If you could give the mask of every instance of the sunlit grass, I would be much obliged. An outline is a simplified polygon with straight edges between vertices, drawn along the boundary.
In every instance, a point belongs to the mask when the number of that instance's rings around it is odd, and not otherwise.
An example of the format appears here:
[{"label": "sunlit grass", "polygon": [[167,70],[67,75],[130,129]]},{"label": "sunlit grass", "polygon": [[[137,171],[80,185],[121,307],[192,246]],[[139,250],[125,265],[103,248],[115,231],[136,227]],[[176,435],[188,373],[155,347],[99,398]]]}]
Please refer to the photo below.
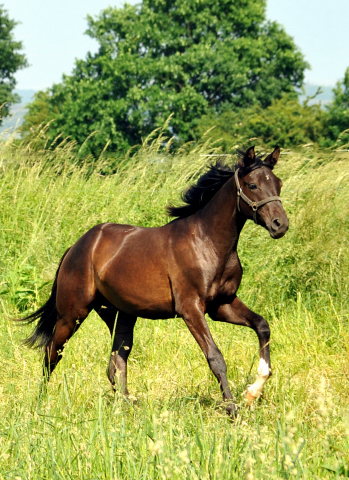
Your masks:
[{"label": "sunlit grass", "polygon": [[338,478],[349,473],[349,402],[348,391],[349,357],[348,301],[349,247],[348,242],[349,166],[347,153],[328,153],[304,149],[282,156],[275,173],[284,181],[282,195],[290,220],[290,230],[282,240],[269,239],[267,232],[249,222],[242,234],[239,251],[245,273],[239,295],[246,304],[268,319],[272,332],[271,348],[273,375],[267,384],[264,396],[252,410],[244,405],[242,393],[255,376],[258,360],[258,342],[254,333],[245,328],[209,322],[212,333],[227,362],[230,386],[241,407],[239,420],[233,425],[222,409],[219,388],[200,350],[182,320],[154,321],[139,318],[135,330],[135,343],[129,362],[130,401],[112,393],[106,375],[111,344],[107,327],[92,313],[70,342],[45,394],[40,392],[42,355],[22,346],[20,341],[31,329],[13,326],[8,317],[35,308],[45,300],[61,255],[85,231],[99,222],[110,221],[150,226],[161,225],[167,221],[165,205],[180,202],[180,192],[194,180],[210,161],[208,144],[202,144],[174,155],[169,154],[160,138],[128,160],[112,175],[104,176],[108,159],[100,159],[93,167],[77,168],[69,145],[54,152],[37,152],[0,144],[0,223],[1,227],[0,288],[0,479],[221,479]]}]

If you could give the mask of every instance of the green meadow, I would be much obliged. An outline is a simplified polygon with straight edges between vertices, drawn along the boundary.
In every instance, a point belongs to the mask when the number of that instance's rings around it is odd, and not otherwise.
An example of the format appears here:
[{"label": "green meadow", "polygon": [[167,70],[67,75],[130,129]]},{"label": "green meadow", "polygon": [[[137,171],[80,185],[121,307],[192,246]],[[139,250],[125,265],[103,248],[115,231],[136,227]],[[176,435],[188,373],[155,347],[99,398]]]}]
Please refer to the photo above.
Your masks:
[{"label": "green meadow", "polygon": [[[45,393],[40,389],[42,377],[42,353],[22,346],[21,340],[30,333],[32,327],[15,325],[10,318],[31,312],[46,301],[61,255],[86,231],[99,222],[128,223],[147,226],[157,226],[169,221],[164,208],[169,204],[179,204],[181,192],[196,180],[214,158],[205,155],[218,153],[205,141],[173,153],[165,139],[160,137],[148,141],[138,152],[111,171],[107,155],[95,161],[88,157],[83,167],[76,165],[73,145],[64,143],[53,151],[31,149],[31,145],[12,145],[10,141],[0,143],[0,479],[171,480],[335,479],[349,477],[349,242],[349,153],[319,150],[307,145],[294,151],[284,151],[274,172],[283,180],[283,203],[290,220],[290,228],[284,239],[272,240],[264,229],[248,222],[240,237],[239,254],[245,271],[239,296],[249,307],[266,317],[272,330],[271,351],[273,373],[262,396],[251,409],[244,403],[243,394],[248,384],[254,381],[258,364],[258,342],[255,333],[246,328],[208,321],[213,335],[227,362],[229,382],[241,411],[234,424],[224,412],[219,388],[198,346],[181,319],[158,321],[139,319],[136,325],[134,347],[128,364],[130,399],[113,394],[106,375],[111,346],[110,336],[104,323],[93,312],[70,341]],[[231,157],[224,157],[225,163],[236,161]]]}]

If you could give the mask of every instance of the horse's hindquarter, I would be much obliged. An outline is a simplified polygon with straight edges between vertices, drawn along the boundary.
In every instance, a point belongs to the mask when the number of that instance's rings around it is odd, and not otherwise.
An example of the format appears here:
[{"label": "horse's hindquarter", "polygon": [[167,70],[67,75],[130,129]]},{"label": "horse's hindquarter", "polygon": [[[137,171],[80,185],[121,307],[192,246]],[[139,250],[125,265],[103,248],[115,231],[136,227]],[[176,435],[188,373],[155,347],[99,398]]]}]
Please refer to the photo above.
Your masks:
[{"label": "horse's hindquarter", "polygon": [[174,316],[171,291],[167,267],[167,236],[165,227],[153,228],[144,228],[125,225],[108,224],[103,229],[94,250],[93,259],[96,287],[101,293],[119,309],[127,313],[148,318],[168,318]]}]

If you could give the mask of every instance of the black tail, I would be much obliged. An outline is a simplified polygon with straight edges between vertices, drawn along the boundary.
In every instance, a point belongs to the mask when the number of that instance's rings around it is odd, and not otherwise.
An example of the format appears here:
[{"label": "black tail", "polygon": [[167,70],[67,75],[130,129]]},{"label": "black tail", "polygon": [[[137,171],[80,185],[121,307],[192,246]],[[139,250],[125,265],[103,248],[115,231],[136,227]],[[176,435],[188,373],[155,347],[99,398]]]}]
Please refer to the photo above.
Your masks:
[{"label": "black tail", "polygon": [[56,273],[50,297],[45,304],[33,313],[23,318],[15,319],[15,321],[21,322],[29,324],[38,319],[39,320],[34,330],[30,336],[24,340],[24,344],[30,347],[46,350],[52,338],[57,320],[56,296],[57,288],[57,279],[60,268],[63,261],[70,248],[68,248],[62,257]]}]

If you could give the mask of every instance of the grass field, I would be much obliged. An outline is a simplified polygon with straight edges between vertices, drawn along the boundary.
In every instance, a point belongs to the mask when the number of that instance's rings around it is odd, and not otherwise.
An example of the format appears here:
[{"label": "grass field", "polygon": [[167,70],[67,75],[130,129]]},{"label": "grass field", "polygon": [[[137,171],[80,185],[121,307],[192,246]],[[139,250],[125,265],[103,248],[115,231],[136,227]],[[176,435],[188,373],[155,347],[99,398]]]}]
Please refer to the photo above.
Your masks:
[{"label": "grass field", "polygon": [[212,333],[227,362],[230,384],[241,409],[237,422],[233,424],[220,406],[221,394],[201,352],[181,319],[154,321],[139,318],[135,330],[135,345],[129,361],[130,402],[112,392],[105,374],[112,344],[105,325],[92,313],[66,347],[63,358],[53,375],[46,394],[40,395],[42,353],[24,348],[21,341],[32,329],[15,325],[8,319],[34,309],[46,300],[61,254],[90,227],[104,221],[152,226],[168,222],[164,207],[171,202],[179,203],[181,193],[205,168],[210,159],[202,155],[212,152],[208,144],[201,144],[171,156],[160,138],[126,161],[114,175],[101,175],[109,160],[102,159],[81,169],[75,167],[69,144],[53,152],[32,152],[29,148],[0,144],[0,246],[0,479],[208,479],[334,479],[349,476],[349,303],[348,299],[349,239],[349,153],[316,151],[309,147],[283,155],[275,172],[284,182],[282,196],[290,221],[290,230],[284,238],[273,241],[264,230],[248,221],[240,240],[239,251],[245,275],[238,295],[250,307],[267,318],[272,330],[271,350],[273,373],[262,397],[252,410],[243,403],[243,391],[254,379],[258,363],[258,342],[254,333],[245,328],[209,322]]}]

